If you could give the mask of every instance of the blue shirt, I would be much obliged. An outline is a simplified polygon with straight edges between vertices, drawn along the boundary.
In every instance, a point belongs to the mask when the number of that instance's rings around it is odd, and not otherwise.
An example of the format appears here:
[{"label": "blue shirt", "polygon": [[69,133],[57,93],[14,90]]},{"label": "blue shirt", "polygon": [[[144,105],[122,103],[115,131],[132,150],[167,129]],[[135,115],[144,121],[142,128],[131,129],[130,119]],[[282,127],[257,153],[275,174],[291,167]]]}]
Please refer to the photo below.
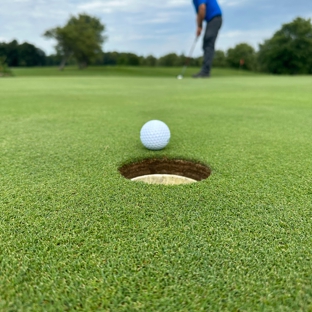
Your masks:
[{"label": "blue shirt", "polygon": [[222,12],[219,5],[218,6],[217,0],[193,0],[193,1],[195,8],[197,14],[198,12],[199,6],[202,4],[206,4],[206,15],[205,20],[208,22],[215,17],[218,16],[222,15]]}]

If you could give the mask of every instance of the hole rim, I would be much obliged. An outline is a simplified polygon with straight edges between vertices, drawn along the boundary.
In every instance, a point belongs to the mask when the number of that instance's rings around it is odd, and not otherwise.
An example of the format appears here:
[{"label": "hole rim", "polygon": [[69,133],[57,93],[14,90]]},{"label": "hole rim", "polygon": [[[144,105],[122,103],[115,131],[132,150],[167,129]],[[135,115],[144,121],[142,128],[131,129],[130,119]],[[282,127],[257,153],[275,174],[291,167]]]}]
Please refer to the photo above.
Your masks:
[{"label": "hole rim", "polygon": [[140,177],[146,175],[157,175],[161,174],[166,175],[174,175],[183,177],[195,180],[196,182],[200,182],[209,178],[212,174],[212,170],[210,166],[200,161],[196,160],[192,160],[179,157],[172,158],[164,157],[151,157],[135,160],[133,160],[122,165],[118,169],[119,173],[125,178],[129,180]]}]

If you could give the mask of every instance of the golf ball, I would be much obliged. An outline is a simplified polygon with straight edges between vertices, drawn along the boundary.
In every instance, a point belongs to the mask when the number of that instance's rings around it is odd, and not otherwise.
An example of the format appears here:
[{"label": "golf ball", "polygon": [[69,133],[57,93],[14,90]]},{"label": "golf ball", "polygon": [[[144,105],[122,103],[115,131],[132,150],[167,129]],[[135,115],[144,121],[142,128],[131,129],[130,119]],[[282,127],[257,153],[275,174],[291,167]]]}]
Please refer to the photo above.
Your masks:
[{"label": "golf ball", "polygon": [[182,75],[178,75],[177,78],[178,79],[183,79],[183,76]]},{"label": "golf ball", "polygon": [[169,142],[171,136],[170,131],[168,127],[164,122],[157,120],[151,120],[144,124],[140,132],[140,138],[142,143],[147,149],[154,150],[160,150],[164,148]]}]

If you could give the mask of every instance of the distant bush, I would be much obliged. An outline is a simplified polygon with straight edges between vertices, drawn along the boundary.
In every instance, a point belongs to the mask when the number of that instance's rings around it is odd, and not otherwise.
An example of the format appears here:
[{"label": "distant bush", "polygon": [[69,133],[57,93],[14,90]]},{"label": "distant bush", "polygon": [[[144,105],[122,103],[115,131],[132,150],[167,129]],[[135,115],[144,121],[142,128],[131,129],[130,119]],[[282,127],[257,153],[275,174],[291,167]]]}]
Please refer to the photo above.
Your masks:
[{"label": "distant bush", "polygon": [[140,64],[140,57],[133,53],[121,53],[118,58],[117,61],[117,65],[132,66],[139,66]]},{"label": "distant bush", "polygon": [[256,53],[253,47],[249,45],[246,43],[241,43],[232,48],[227,51],[226,59],[227,65],[233,68],[249,70],[255,70],[257,66],[256,63]]},{"label": "distant bush", "polygon": [[213,67],[225,67],[227,66],[227,62],[225,52],[221,50],[216,50],[215,53],[213,61]]},{"label": "distant bush", "polygon": [[44,52],[38,48],[33,45],[26,42],[20,45],[15,39],[11,42],[7,43],[0,43],[0,57],[5,57],[7,65],[11,67],[24,66],[44,66],[46,63],[46,56]]},{"label": "distant bush", "polygon": [[175,53],[170,53],[165,55],[161,57],[160,57],[157,64],[160,66],[172,67],[173,66],[179,66],[183,65],[184,61],[184,56],[179,56]]},{"label": "distant bush", "polygon": [[0,57],[0,77],[8,76],[12,76],[12,73],[8,66],[7,67],[6,58],[4,57]]},{"label": "distant bush", "polygon": [[146,58],[142,57],[141,60],[141,65],[144,66],[148,66],[153,67],[157,65],[157,58],[152,55],[148,55]]}]

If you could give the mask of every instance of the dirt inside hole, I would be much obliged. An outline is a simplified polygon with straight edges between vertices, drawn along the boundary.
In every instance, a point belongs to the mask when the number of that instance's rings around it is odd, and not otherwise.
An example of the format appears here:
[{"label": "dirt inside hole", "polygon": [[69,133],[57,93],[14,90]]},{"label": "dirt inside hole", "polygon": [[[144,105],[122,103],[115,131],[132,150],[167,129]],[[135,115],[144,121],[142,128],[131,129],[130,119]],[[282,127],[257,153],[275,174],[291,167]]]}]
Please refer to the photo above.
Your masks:
[{"label": "dirt inside hole", "polygon": [[176,175],[185,177],[193,179],[199,181],[206,179],[210,176],[211,172],[210,168],[202,164],[190,161],[173,159],[161,158],[163,159],[147,159],[137,162],[125,165],[119,169],[120,172],[125,178],[130,179],[135,178],[141,176],[155,174],[165,174]]}]

